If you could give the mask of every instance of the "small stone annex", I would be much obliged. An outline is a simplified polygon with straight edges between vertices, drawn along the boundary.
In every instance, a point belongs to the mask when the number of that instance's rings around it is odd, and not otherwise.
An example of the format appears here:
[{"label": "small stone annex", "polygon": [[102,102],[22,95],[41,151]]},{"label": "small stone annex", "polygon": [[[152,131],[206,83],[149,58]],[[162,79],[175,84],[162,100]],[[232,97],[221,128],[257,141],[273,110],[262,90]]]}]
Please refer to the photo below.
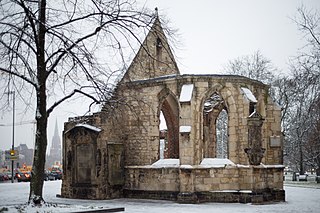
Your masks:
[{"label": "small stone annex", "polygon": [[[158,18],[156,18],[151,29],[130,66],[115,89],[113,97],[108,100],[101,111],[90,116],[70,118],[65,124],[63,134],[63,174],[61,196],[67,198],[101,199],[128,198],[166,199],[184,203],[215,202],[231,202],[256,203],[285,200],[285,192],[283,188],[283,142],[280,122],[281,110],[269,95],[269,87],[261,82],[240,76],[232,75],[180,75],[179,71]],[[227,113],[227,142],[224,146],[224,158],[218,153],[219,147],[216,130],[216,119],[223,110]],[[160,132],[160,115],[162,111],[167,127],[167,133]],[[160,144],[160,138],[165,138],[165,143]]]}]

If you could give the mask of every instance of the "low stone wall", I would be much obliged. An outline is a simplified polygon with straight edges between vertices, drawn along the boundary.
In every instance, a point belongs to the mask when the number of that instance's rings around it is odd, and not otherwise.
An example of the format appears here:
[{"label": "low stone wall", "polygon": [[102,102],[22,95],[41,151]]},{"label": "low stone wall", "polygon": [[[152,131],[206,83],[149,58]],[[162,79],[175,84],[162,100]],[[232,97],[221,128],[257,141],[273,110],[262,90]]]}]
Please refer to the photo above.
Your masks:
[{"label": "low stone wall", "polygon": [[179,168],[153,168],[145,166],[140,167],[138,166],[130,166],[125,168],[125,189],[132,190],[160,191],[175,191],[173,192],[179,191],[179,185],[180,187],[179,178]]},{"label": "low stone wall", "polygon": [[98,198],[98,194],[99,194],[97,185],[86,185],[82,184],[84,185],[76,185],[72,186],[72,188],[70,198],[79,199],[100,199]]},{"label": "low stone wall", "polygon": [[283,167],[265,166],[229,166],[222,168],[197,168],[191,169],[194,177],[194,191],[212,191],[235,190],[248,190],[253,191],[270,188],[271,189],[283,189]]},{"label": "low stone wall", "polygon": [[238,191],[220,191],[204,192],[195,192],[196,195],[199,203],[204,202],[211,202],[232,203],[251,203],[258,204],[272,202],[284,202],[285,200],[285,191],[283,190],[279,190],[266,189],[262,190],[258,191],[260,192]]},{"label": "low stone wall", "polygon": [[125,169],[126,180],[124,188],[124,196],[130,198],[160,199],[173,200],[184,203],[213,202],[229,202],[258,203],[276,201],[285,201],[285,193],[283,189],[283,166],[245,166],[237,165],[235,166],[228,166],[216,168],[211,167],[209,168],[198,166],[183,166],[168,168],[155,168],[151,166],[130,166]]}]

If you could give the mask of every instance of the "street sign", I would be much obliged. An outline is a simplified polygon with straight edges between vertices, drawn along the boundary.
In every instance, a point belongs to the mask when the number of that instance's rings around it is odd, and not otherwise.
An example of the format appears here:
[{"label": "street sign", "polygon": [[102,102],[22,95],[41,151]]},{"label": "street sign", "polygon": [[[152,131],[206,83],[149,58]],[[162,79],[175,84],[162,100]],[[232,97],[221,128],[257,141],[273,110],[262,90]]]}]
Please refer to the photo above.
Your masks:
[{"label": "street sign", "polygon": [[18,160],[18,156],[10,156],[10,160],[13,161],[14,161]]},{"label": "street sign", "polygon": [[13,161],[18,160],[18,158],[19,154],[17,150],[12,150],[12,149],[10,150],[6,150],[5,153],[5,160],[8,160]]}]

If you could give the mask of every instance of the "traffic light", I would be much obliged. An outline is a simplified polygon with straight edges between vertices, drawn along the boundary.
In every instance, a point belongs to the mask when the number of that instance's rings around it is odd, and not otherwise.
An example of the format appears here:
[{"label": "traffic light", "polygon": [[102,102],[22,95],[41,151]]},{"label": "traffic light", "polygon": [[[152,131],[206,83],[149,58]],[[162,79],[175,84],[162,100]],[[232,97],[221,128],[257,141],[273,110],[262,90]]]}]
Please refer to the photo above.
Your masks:
[{"label": "traffic light", "polygon": [[15,150],[10,150],[10,156],[15,156],[15,152],[16,154]]}]

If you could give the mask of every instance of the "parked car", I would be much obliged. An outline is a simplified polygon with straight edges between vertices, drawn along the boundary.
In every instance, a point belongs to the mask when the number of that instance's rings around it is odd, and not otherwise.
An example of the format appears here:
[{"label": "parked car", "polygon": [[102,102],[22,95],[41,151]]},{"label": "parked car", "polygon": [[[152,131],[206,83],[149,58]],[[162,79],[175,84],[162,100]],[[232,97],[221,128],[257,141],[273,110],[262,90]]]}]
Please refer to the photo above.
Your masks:
[{"label": "parked car", "polygon": [[18,172],[16,173],[16,177],[19,183],[20,182],[27,182],[31,180],[31,172],[27,171],[29,172]]},{"label": "parked car", "polygon": [[4,181],[9,180],[8,176],[6,174],[2,173],[0,173],[0,181]]},{"label": "parked car", "polygon": [[54,170],[56,171],[51,171],[51,175],[55,177],[55,180],[61,180],[62,178],[62,172],[58,170]]},{"label": "parked car", "polygon": [[49,181],[54,180],[56,179],[54,175],[52,174],[50,173],[52,172],[46,171],[44,173],[44,180],[46,181],[51,180]]},{"label": "parked car", "polygon": [[8,176],[9,180],[13,179],[12,178],[12,174],[13,173],[9,172],[4,173]]}]

